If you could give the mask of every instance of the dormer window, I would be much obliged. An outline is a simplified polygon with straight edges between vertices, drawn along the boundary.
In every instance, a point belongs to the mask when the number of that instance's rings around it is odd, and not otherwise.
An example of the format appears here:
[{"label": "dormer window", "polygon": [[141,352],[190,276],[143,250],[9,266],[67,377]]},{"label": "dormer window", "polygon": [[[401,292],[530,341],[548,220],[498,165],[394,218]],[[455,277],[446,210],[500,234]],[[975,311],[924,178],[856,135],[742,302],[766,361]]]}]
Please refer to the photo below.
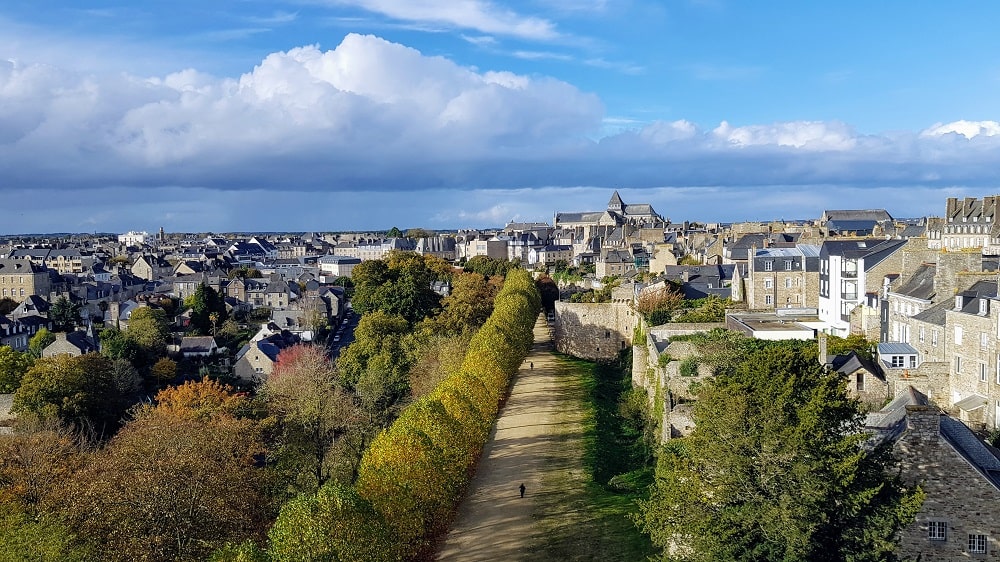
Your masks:
[{"label": "dormer window", "polygon": [[988,311],[988,300],[984,298],[979,300],[979,315],[985,316]]}]

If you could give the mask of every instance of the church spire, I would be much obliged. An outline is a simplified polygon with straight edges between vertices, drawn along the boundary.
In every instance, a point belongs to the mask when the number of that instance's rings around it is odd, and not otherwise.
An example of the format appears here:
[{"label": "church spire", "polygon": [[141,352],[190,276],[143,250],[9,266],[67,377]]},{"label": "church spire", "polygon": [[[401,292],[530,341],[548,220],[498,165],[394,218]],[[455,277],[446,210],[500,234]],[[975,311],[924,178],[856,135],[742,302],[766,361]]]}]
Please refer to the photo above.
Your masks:
[{"label": "church spire", "polygon": [[608,204],[608,210],[620,213],[623,213],[625,209],[625,205],[620,196],[617,190],[615,190]]}]

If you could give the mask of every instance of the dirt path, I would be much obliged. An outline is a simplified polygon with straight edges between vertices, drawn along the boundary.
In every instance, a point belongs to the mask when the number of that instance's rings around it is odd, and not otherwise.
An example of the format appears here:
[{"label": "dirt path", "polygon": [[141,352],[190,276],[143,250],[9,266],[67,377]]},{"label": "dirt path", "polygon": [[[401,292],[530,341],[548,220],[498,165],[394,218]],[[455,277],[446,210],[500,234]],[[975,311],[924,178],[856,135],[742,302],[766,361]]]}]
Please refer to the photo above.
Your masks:
[{"label": "dirt path", "polygon": [[[569,488],[578,486],[585,478],[581,457],[582,430],[579,412],[579,394],[573,378],[552,354],[550,329],[541,315],[534,328],[535,345],[515,379],[510,396],[500,415],[490,439],[485,448],[475,477],[448,536],[438,555],[440,562],[544,560],[549,558],[547,540],[554,539],[554,528],[574,520],[565,511],[578,509],[579,503],[563,501],[578,496]],[[518,486],[522,483],[526,486],[525,498],[520,498]]]}]

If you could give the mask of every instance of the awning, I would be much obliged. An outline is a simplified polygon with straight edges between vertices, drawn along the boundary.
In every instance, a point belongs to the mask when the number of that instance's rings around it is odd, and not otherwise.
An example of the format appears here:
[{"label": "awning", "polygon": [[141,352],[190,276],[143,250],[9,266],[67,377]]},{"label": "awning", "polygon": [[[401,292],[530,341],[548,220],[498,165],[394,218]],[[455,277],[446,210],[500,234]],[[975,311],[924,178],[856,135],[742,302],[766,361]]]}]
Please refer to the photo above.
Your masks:
[{"label": "awning", "polygon": [[985,397],[977,394],[974,394],[957,402],[955,406],[964,411],[972,411],[985,406],[989,400]]}]

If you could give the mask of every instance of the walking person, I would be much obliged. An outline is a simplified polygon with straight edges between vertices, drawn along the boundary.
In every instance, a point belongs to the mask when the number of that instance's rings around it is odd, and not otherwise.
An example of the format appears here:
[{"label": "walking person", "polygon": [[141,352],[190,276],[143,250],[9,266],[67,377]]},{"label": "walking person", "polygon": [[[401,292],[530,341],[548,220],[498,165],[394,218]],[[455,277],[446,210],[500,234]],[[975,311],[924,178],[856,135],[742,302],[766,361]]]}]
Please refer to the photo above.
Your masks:
[{"label": "walking person", "polygon": [[525,483],[521,483],[519,487],[520,495],[521,498],[523,498],[525,493],[526,488],[524,484]]},{"label": "walking person", "polygon": [[533,370],[533,362],[529,362],[529,369],[532,370]]}]

